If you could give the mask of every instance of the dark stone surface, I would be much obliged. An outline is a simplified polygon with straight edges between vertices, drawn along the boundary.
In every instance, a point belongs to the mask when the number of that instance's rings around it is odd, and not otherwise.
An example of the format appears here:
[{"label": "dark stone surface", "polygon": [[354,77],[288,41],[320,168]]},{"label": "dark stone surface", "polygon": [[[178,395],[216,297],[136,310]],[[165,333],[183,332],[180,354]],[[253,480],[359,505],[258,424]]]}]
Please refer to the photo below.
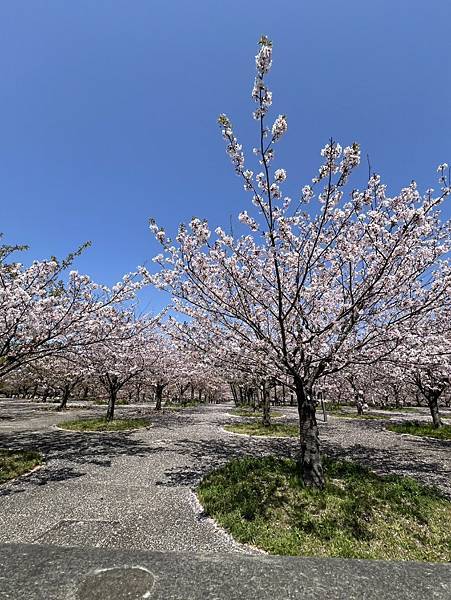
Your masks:
[{"label": "dark stone surface", "polygon": [[118,600],[148,598],[152,600],[290,600],[296,598],[307,600],[414,600],[451,599],[451,570],[449,565],[405,562],[365,561],[334,559],[255,556],[232,554],[201,554],[165,553],[88,548],[78,548],[17,544],[0,545],[0,599],[53,600]]}]

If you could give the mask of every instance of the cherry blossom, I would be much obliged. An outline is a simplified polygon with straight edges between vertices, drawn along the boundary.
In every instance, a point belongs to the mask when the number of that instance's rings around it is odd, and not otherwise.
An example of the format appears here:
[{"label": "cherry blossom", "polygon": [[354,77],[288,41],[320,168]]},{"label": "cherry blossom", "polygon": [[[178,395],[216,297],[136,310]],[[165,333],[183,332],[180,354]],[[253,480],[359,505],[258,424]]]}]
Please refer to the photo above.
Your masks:
[{"label": "cherry blossom", "polygon": [[[245,364],[277,380],[288,382],[297,397],[300,426],[299,472],[305,484],[322,487],[324,479],[321,463],[319,434],[315,414],[314,389],[319,381],[347,369],[383,361],[399,347],[405,334],[423,315],[448,302],[451,278],[447,257],[450,247],[450,225],[440,221],[440,206],[451,191],[446,168],[439,168],[440,190],[436,195],[429,189],[422,195],[413,181],[395,195],[389,194],[379,175],[371,173],[367,184],[361,191],[347,185],[360,160],[360,148],[355,142],[343,147],[331,138],[321,152],[322,162],[312,183],[302,187],[301,201],[295,202],[283,193],[287,173],[279,167],[272,172],[275,155],[274,146],[287,130],[286,116],[279,115],[270,129],[266,127],[268,92],[265,79],[272,64],[272,43],[262,37],[257,63],[257,76],[252,95],[258,106],[259,145],[253,150],[258,162],[257,170],[247,166],[242,146],[235,135],[231,120],[225,115],[220,116],[219,123],[233,167],[251,196],[251,206],[240,214],[240,222],[250,230],[242,236],[226,235],[220,227],[213,234],[207,222],[197,218],[179,228],[175,242],[170,242],[157,223],[151,226],[163,249],[158,258],[159,272],[145,275],[148,281],[172,294],[172,307],[197,330],[197,336],[185,335],[197,350],[211,351],[211,336],[226,347],[224,354],[240,356]],[[210,335],[198,336],[200,330],[208,331]]]}]

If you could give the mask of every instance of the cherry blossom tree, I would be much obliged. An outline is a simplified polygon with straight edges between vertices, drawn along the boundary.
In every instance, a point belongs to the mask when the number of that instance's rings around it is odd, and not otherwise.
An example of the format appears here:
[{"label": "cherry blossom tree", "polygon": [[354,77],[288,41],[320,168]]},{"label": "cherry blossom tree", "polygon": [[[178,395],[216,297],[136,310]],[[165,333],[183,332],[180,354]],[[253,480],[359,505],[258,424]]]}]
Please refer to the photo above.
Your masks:
[{"label": "cherry blossom tree", "polygon": [[59,392],[61,400],[58,409],[60,411],[66,409],[68,401],[76,388],[80,386],[86,375],[86,370],[80,360],[72,354],[70,358],[62,355],[48,356],[30,364],[26,367],[33,378],[36,386],[42,387],[46,389],[50,388]]},{"label": "cherry blossom tree", "polygon": [[[246,394],[248,401],[252,399],[253,407],[257,401],[262,407],[262,423],[265,427],[270,425],[270,390],[278,380],[278,373],[260,352],[256,352],[254,343],[250,345],[224,329],[220,322],[209,318],[199,318],[184,322],[170,321],[171,326],[168,330],[173,339],[185,355],[191,350],[190,370],[196,369],[208,374],[211,383],[213,373],[224,382],[239,382],[238,389],[246,389]],[[245,397],[241,393],[241,400]]]},{"label": "cherry blossom tree", "polygon": [[272,43],[263,36],[256,59],[257,72],[252,94],[257,106],[253,115],[258,127],[258,145],[254,150],[259,170],[256,174],[246,166],[242,145],[237,141],[230,118],[220,115],[219,122],[234,169],[252,198],[253,210],[241,212],[239,219],[249,232],[237,237],[218,227],[214,239],[206,221],[194,217],[188,226],[181,225],[174,242],[154,220],[150,226],[163,249],[155,259],[161,268],[157,274],[148,274],[148,280],[172,294],[174,310],[201,324],[208,320],[224,331],[224,337],[244,346],[284,378],[288,378],[297,397],[300,427],[299,474],[306,485],[323,487],[324,481],[313,391],[316,382],[349,366],[380,360],[395,350],[403,333],[403,326],[443,301],[449,294],[451,278],[446,256],[450,246],[449,224],[440,224],[438,208],[450,192],[448,167],[444,164],[439,169],[441,190],[436,194],[430,189],[421,195],[413,181],[396,195],[390,195],[378,174],[371,173],[366,187],[360,191],[347,185],[351,175],[360,162],[360,150],[356,142],[344,148],[332,139],[322,150],[322,163],[311,184],[304,186],[297,202],[282,193],[288,173],[282,168],[274,168],[275,148],[288,129],[286,115],[279,115],[270,127],[266,125],[273,96],[265,81],[272,64]]},{"label": "cherry blossom tree", "polygon": [[115,306],[103,310],[96,322],[91,324],[91,328],[95,334],[97,341],[83,349],[83,360],[86,370],[97,379],[108,395],[108,405],[106,415],[107,420],[113,420],[118,393],[125,385],[151,367],[155,359],[154,354],[155,350],[152,338],[152,333],[158,322],[159,317],[142,316],[136,319],[133,309],[124,309],[118,310]]},{"label": "cherry blossom tree", "polygon": [[111,306],[118,306],[133,299],[137,290],[143,285],[138,273],[127,274],[119,283],[110,288],[95,283],[88,276],[80,274],[75,270],[70,272],[67,281],[63,281],[62,274],[70,266],[74,259],[84,248],[83,247],[62,261],[52,258],[46,261],[34,261],[30,267],[24,267],[20,262],[10,262],[10,258],[13,253],[23,250],[25,246],[10,246],[2,245],[0,249],[0,379],[17,369],[49,356],[63,354],[71,348],[80,348],[98,341],[94,333],[97,316],[103,310]]},{"label": "cherry blossom tree", "polygon": [[451,333],[449,304],[445,303],[437,310],[424,314],[422,318],[411,324],[396,352],[390,357],[390,361],[398,370],[402,369],[405,381],[412,386],[416,387],[425,400],[430,410],[433,424],[437,428],[441,427],[442,423],[439,412],[439,400],[451,388]]}]

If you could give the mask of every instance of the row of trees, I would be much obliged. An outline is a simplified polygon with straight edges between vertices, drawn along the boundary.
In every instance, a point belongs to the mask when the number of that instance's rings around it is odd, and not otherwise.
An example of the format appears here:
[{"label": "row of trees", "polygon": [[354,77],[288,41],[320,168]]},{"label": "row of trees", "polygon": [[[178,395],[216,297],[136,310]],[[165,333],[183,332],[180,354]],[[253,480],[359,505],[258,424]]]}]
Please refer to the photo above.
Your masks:
[{"label": "row of trees", "polygon": [[111,288],[95,283],[88,277],[73,270],[68,275],[64,273],[84,247],[64,260],[35,261],[28,267],[11,259],[26,247],[2,245],[0,250],[0,390],[11,395],[29,395],[46,399],[51,395],[60,397],[60,409],[64,409],[70,397],[106,396],[108,400],[107,419],[113,419],[118,394],[136,394],[136,398],[155,396],[157,409],[161,408],[163,391],[172,398],[186,398],[189,389],[198,398],[212,398],[219,388],[213,377],[206,378],[200,361],[187,351],[181,353],[161,326],[161,316],[136,315],[136,294],[145,284],[139,271],[128,274],[118,283]]},{"label": "row of trees", "polygon": [[[110,363],[111,355],[105,360],[98,357],[93,362],[86,357],[79,361],[69,360],[63,356],[55,356],[37,361],[13,372],[2,380],[0,392],[8,397],[28,399],[45,402],[58,402],[58,410],[64,410],[70,401],[94,401],[99,404],[108,403],[108,419],[114,418],[114,409],[118,399],[123,403],[155,403],[156,410],[160,410],[164,404],[196,404],[200,402],[215,402],[223,396],[223,382],[199,372],[199,365],[193,365],[190,369],[186,363],[184,369],[179,369],[175,362],[170,365],[162,366],[153,353],[144,359],[143,350],[149,351],[149,340],[141,340],[135,339],[133,347],[129,351],[129,356],[134,352],[133,361],[123,359],[115,361],[114,365]],[[168,346],[158,348],[159,353],[167,351]]]}]

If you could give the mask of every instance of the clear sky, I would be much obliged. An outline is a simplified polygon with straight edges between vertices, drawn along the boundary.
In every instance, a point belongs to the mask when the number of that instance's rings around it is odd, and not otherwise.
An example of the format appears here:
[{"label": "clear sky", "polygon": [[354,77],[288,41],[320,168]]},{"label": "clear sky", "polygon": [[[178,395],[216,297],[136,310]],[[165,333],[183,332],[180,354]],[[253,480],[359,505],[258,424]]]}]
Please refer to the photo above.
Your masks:
[{"label": "clear sky", "polygon": [[[0,230],[6,234],[6,241],[31,244],[28,259],[64,255],[87,239],[94,244],[77,262],[77,267],[97,280],[109,285],[159,251],[148,229],[148,217],[153,216],[170,231],[194,215],[208,218],[212,225],[227,227],[231,215],[235,216],[249,201],[227,158],[215,118],[223,111],[231,117],[241,140],[250,148],[255,142],[251,95],[257,41],[263,32],[274,41],[274,63],[269,83],[274,95],[274,114],[286,113],[290,130],[278,148],[278,166],[286,167],[289,178],[284,192],[294,195],[316,174],[320,149],[331,136],[344,145],[358,140],[393,192],[414,178],[422,188],[436,185],[436,165],[451,161],[451,69],[451,0],[277,0],[193,0],[35,1],[3,0],[0,5]],[[149,290],[146,301],[158,308],[164,300]]]}]

